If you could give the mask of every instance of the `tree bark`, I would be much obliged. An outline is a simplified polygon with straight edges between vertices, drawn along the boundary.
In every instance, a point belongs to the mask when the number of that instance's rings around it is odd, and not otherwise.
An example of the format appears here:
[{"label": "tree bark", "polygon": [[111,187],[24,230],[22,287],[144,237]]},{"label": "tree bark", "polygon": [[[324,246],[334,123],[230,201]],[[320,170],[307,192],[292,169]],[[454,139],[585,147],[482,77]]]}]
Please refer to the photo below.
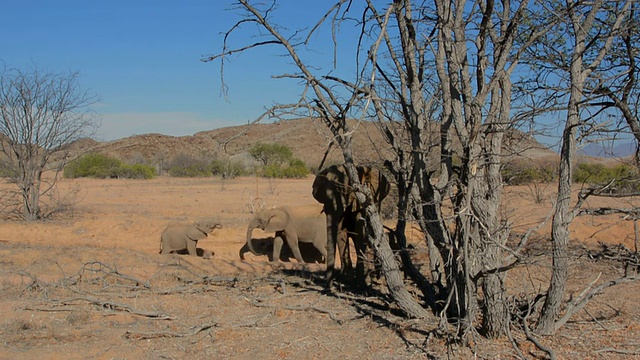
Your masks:
[{"label": "tree bark", "polygon": [[407,290],[404,284],[403,279],[402,272],[399,267],[384,231],[381,219],[377,210],[374,205],[369,205],[365,210],[366,216],[367,232],[367,237],[376,255],[376,259],[380,261],[381,268],[391,295],[400,309],[409,317],[414,318],[427,318],[430,314],[428,311],[417,303],[413,297]]}]

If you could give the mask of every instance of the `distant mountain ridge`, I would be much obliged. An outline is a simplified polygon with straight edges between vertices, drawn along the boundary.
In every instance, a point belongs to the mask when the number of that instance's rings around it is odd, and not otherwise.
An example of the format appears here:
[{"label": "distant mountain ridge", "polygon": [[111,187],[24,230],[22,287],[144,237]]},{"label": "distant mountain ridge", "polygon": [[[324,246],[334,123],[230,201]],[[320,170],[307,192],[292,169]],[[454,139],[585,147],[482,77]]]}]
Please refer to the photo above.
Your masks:
[{"label": "distant mountain ridge", "polygon": [[[127,161],[143,158],[153,162],[170,159],[179,154],[222,158],[249,159],[248,149],[256,143],[277,143],[289,147],[295,156],[312,167],[316,167],[320,164],[331,140],[330,132],[320,119],[302,118],[303,119],[285,120],[272,123],[235,126],[226,127],[200,132],[190,136],[182,136],[178,137],[153,133],[132,136],[107,142],[102,142],[86,139],[73,145],[80,151],[89,151],[102,153]],[[355,161],[359,163],[371,162],[381,157],[392,158],[391,149],[374,122],[350,120],[349,124],[353,131],[353,144]],[[529,135],[518,132],[511,132],[505,149],[529,158],[557,156],[554,152],[537,142]],[[342,154],[338,146],[333,146],[328,155],[325,164],[342,162]],[[432,124],[431,134],[435,140],[439,139],[439,128],[437,124]]]},{"label": "distant mountain ridge", "polygon": [[624,158],[634,155],[636,150],[634,142],[626,142],[617,144],[612,147],[610,143],[606,142],[601,143],[590,143],[585,146],[579,150],[579,154],[588,156],[606,158]]}]

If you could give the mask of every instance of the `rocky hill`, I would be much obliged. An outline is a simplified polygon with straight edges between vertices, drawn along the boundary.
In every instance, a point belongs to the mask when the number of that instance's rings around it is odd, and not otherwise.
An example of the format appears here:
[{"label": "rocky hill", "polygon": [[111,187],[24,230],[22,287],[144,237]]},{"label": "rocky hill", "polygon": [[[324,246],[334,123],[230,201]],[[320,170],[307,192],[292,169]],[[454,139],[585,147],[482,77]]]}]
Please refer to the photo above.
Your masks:
[{"label": "rocky hill", "polygon": [[[249,159],[248,149],[257,142],[282,144],[288,146],[296,157],[313,167],[318,167],[330,142],[330,132],[320,120],[305,118],[271,123],[226,127],[197,133],[191,136],[174,137],[155,133],[134,136],[103,143],[87,140],[75,145],[78,150],[99,152],[128,162],[145,160],[149,162],[166,161],[179,154],[187,154],[198,157]],[[358,122],[354,120],[349,123],[353,130],[354,156],[357,162],[371,162],[389,153],[390,148],[375,124],[370,122]],[[533,138],[521,133],[513,133],[509,135],[508,148],[528,158],[546,157],[555,155],[552,151],[536,142]],[[331,147],[326,163],[338,163],[342,161],[342,155],[338,147]],[[437,140],[438,130],[435,126],[432,132]]]}]

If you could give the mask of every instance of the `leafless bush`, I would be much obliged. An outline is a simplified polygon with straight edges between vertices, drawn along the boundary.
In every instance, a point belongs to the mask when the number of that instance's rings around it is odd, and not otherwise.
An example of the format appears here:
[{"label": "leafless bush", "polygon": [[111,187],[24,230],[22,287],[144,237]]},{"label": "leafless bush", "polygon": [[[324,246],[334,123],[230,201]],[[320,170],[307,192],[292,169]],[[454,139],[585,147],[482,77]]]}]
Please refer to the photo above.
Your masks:
[{"label": "leafless bush", "polygon": [[277,181],[276,179],[272,177],[268,177],[267,180],[267,185],[268,183],[267,189],[267,193],[271,195],[275,195],[277,190]]},{"label": "leafless bush", "polygon": [[[40,201],[48,196],[50,192],[55,190],[60,173],[68,161],[72,159],[69,145],[75,141],[93,135],[98,125],[97,121],[89,107],[100,100],[95,96],[79,88],[79,73],[47,73],[35,68],[25,70],[17,69],[0,69],[0,132],[3,136],[0,146],[0,151],[5,157],[2,173],[9,174],[11,181],[15,184],[22,199],[21,204],[24,219],[28,221],[40,220],[49,212],[41,208]],[[45,179],[44,174],[51,171],[57,173],[51,178]],[[24,111],[31,108],[38,111]]]},{"label": "leafless bush", "polygon": [[131,165],[135,165],[139,164],[144,165],[150,165],[150,162],[142,153],[138,152],[133,152],[129,157],[126,162],[127,164]]},{"label": "leafless bush", "polygon": [[529,184],[528,186],[530,194],[533,200],[537,204],[541,204],[545,202],[547,198],[547,190],[549,189],[550,183],[545,183],[536,181],[536,182]]},{"label": "leafless bush", "polygon": [[[254,196],[251,192],[247,192],[246,195],[246,201],[247,199],[246,207],[248,212],[252,214],[265,207],[265,200],[259,197],[254,197]],[[245,197],[244,195],[243,198]]]},{"label": "leafless bush", "polygon": [[21,218],[21,206],[22,206],[17,189],[2,189],[0,192],[0,217],[7,220],[17,220]]}]

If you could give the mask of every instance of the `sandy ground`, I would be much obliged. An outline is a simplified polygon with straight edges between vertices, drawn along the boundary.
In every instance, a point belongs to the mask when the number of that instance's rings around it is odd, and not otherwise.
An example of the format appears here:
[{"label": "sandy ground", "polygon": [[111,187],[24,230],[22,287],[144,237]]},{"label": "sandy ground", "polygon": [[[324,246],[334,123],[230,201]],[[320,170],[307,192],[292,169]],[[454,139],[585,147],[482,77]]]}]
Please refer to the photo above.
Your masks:
[{"label": "sandy ground", "polygon": [[[246,262],[239,259],[238,252],[245,240],[246,225],[254,209],[266,206],[316,204],[311,195],[312,179],[271,181],[249,177],[223,181],[219,178],[181,179],[162,177],[153,180],[91,179],[63,180],[60,184],[61,193],[75,193],[75,204],[54,220],[42,223],[0,222],[0,359],[48,359],[221,358],[230,359],[335,358],[338,351],[346,358],[394,359],[417,358],[470,358],[474,351],[423,330],[437,326],[385,319],[369,309],[388,307],[382,300],[340,293],[326,294],[313,277],[322,274],[323,264],[269,263],[266,257],[247,256]],[[639,284],[622,285],[599,297],[558,335],[541,340],[556,349],[560,358],[630,358],[640,347],[639,311],[637,307]],[[599,241],[635,247],[633,223],[615,215],[577,218],[572,228],[573,260],[571,293],[576,295],[602,272],[605,280],[619,275],[614,262],[590,262],[582,246],[592,249]],[[224,225],[197,246],[215,253],[212,259],[158,254],[160,233],[169,222],[191,222],[204,217],[215,217]],[[542,222],[552,210],[552,188],[517,187],[508,189],[503,211],[512,221],[517,234]],[[481,358],[510,359],[515,354],[507,338],[491,342],[480,340],[474,353]],[[548,283],[549,262],[541,262],[514,272],[512,282],[538,284]],[[419,233],[412,229],[407,236],[418,252],[425,247]],[[594,197],[589,206],[622,205],[619,201]],[[530,343],[518,338],[527,356],[543,356]],[[549,224],[540,228],[538,239],[548,238]],[[544,249],[549,248],[544,240],[537,240]]]}]

